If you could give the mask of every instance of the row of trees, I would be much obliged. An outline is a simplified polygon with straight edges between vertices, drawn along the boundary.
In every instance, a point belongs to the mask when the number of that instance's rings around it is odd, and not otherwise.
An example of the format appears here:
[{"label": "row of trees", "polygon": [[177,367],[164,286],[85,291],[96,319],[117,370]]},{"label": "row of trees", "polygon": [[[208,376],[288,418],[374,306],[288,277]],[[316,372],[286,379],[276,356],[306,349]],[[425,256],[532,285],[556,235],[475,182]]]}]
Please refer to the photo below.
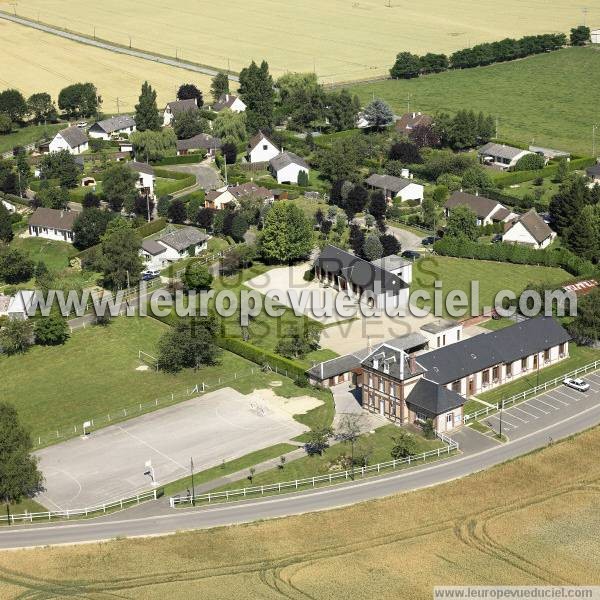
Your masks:
[{"label": "row of trees", "polygon": [[[480,44],[454,52],[450,57],[444,54],[427,53],[424,57],[408,52],[400,52],[397,56],[394,64],[390,70],[391,77],[397,79],[405,79],[417,77],[424,74],[441,72],[450,69],[461,69],[487,65],[498,62],[502,62],[559,49],[567,44],[567,38],[565,34],[542,34],[515,39],[509,38],[495,42]],[[571,31],[571,44],[580,45],[583,35],[578,28]],[[587,35],[587,41],[590,36],[588,28]]]}]

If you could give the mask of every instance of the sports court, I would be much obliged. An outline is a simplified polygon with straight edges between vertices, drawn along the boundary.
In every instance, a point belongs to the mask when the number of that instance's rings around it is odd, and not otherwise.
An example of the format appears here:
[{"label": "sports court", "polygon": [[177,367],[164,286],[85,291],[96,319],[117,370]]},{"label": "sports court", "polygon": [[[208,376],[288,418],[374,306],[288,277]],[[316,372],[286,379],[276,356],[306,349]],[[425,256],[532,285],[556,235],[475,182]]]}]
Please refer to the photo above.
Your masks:
[{"label": "sports court", "polygon": [[245,396],[230,388],[224,388],[187,401],[92,433],[87,439],[77,438],[39,451],[40,466],[45,478],[46,490],[38,500],[50,510],[88,507],[133,495],[139,491],[153,489],[146,462],[150,460],[158,484],[175,480],[190,474],[190,456],[197,472],[272,445],[290,440],[309,429],[293,419],[292,414],[305,412],[319,405],[320,401],[308,396],[290,399],[278,397],[272,390],[259,390]]}]

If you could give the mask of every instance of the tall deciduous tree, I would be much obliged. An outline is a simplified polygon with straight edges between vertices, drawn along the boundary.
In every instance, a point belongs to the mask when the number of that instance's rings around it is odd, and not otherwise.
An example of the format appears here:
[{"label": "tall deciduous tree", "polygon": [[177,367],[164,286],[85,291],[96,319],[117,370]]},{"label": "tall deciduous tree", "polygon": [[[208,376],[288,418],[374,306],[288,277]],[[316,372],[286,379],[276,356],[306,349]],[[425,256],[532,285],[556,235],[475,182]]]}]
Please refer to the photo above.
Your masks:
[{"label": "tall deciduous tree", "polygon": [[138,193],[136,188],[137,174],[124,163],[115,163],[106,170],[103,175],[103,192],[107,202],[113,211],[118,212],[125,206],[127,211],[130,212]]},{"label": "tall deciduous tree", "polygon": [[571,29],[570,36],[570,41],[571,45],[576,46],[582,46],[589,42],[591,38],[591,32],[589,27],[582,25]]},{"label": "tall deciduous tree", "polygon": [[7,323],[0,330],[0,346],[5,354],[12,355],[25,353],[33,343],[33,329],[30,320],[18,319],[9,319]]},{"label": "tall deciduous tree", "polygon": [[197,106],[200,107],[204,104],[202,91],[195,84],[191,83],[187,83],[181,85],[178,90],[177,95],[177,100],[183,100],[192,99],[196,100]]},{"label": "tall deciduous tree", "polygon": [[96,87],[93,83],[78,83],[67,86],[60,91],[58,98],[58,104],[59,108],[70,116],[77,117],[81,116],[88,117],[97,114],[101,100],[98,94]]},{"label": "tall deciduous tree", "polygon": [[75,221],[73,226],[74,238],[74,244],[77,248],[82,249],[88,248],[99,243],[106,230],[112,214],[107,211],[96,208],[85,208],[78,216]]},{"label": "tall deciduous tree", "polygon": [[354,100],[349,92],[345,89],[339,92],[334,92],[329,95],[327,99],[327,108],[326,113],[329,119],[331,126],[337,131],[353,129],[356,125],[359,109],[359,104]]},{"label": "tall deciduous tree", "polygon": [[587,345],[597,343],[600,339],[600,289],[595,289],[591,293],[586,295],[579,299],[577,307],[577,316],[568,327],[569,332],[578,343]]},{"label": "tall deciduous tree", "polygon": [[246,120],[246,116],[245,112],[239,113],[235,113],[227,108],[218,113],[218,115],[213,122],[213,129],[214,135],[221,139],[232,139],[239,143],[244,141],[247,137]]},{"label": "tall deciduous tree", "polygon": [[195,110],[186,110],[176,114],[173,123],[173,129],[178,139],[189,139],[199,134],[209,131],[209,123],[207,119],[203,117],[202,112]]},{"label": "tall deciduous tree", "polygon": [[26,100],[18,90],[14,89],[8,89],[0,92],[0,112],[8,115],[12,122],[22,122],[29,111]]},{"label": "tall deciduous tree", "polygon": [[372,261],[378,259],[382,257],[384,252],[383,246],[378,236],[374,232],[367,235],[364,243],[363,252],[364,255],[367,260]]},{"label": "tall deciduous tree", "polygon": [[12,240],[14,236],[12,228],[12,221],[11,214],[5,206],[0,201],[0,241],[3,242],[8,243]]},{"label": "tall deciduous tree", "polygon": [[445,231],[445,236],[452,237],[463,237],[469,240],[476,240],[479,234],[477,224],[477,218],[475,213],[467,206],[457,206],[452,210],[448,219]]},{"label": "tall deciduous tree", "polygon": [[395,79],[407,79],[417,77],[421,69],[421,60],[418,55],[413,54],[409,52],[400,52],[397,56],[394,64],[390,70],[391,77]]},{"label": "tall deciduous tree", "polygon": [[174,131],[170,128],[166,128],[161,131],[155,131],[149,130],[131,133],[130,139],[133,145],[136,159],[143,162],[157,161],[165,157],[169,151],[173,150],[176,146],[177,139]]},{"label": "tall deciduous tree", "polygon": [[124,289],[128,283],[134,283],[138,280],[143,264],[139,253],[140,249],[141,239],[129,222],[118,216],[110,224],[101,241],[103,280],[104,286],[111,290]]},{"label": "tall deciduous tree", "polygon": [[228,76],[224,73],[221,72],[214,76],[211,82],[211,93],[214,100],[216,101],[223,95],[229,93],[229,80]]},{"label": "tall deciduous tree", "polygon": [[269,72],[268,64],[264,59],[259,67],[254,61],[240,72],[239,79],[240,84],[239,91],[240,95],[246,106],[247,124],[248,130],[252,133],[262,130],[270,131],[273,126],[273,118],[274,100],[275,96],[273,80]]},{"label": "tall deciduous tree", "polygon": [[24,498],[32,498],[43,489],[43,477],[37,466],[37,458],[32,455],[33,444],[29,433],[21,423],[16,410],[14,406],[6,402],[0,402],[0,499],[6,506],[7,513],[9,514],[11,504],[20,502]]},{"label": "tall deciduous tree", "polygon": [[36,344],[49,346],[52,345],[61,345],[65,343],[69,336],[69,327],[66,320],[62,315],[56,314],[51,315],[37,319],[34,326],[34,332]]},{"label": "tall deciduous tree", "polygon": [[158,131],[161,127],[162,123],[160,117],[157,105],[157,93],[146,80],[142,85],[141,92],[138,103],[135,107],[135,115],[136,127],[138,131],[143,132],[147,130]]},{"label": "tall deciduous tree", "polygon": [[308,257],[313,248],[313,230],[311,222],[307,219],[301,209],[293,203],[276,203],[266,215],[264,227],[259,236],[259,251],[265,260],[272,262],[278,262],[282,263],[294,261]]},{"label": "tall deciduous tree", "polygon": [[44,155],[39,165],[40,171],[40,178],[44,180],[50,180],[57,179],[61,186],[67,188],[76,188],[79,182],[79,170],[74,157],[67,149],[51,153]]},{"label": "tall deciduous tree", "polygon": [[49,93],[42,92],[40,93],[36,93],[30,96],[27,101],[28,110],[33,115],[33,119],[38,123],[57,120],[57,110]]}]

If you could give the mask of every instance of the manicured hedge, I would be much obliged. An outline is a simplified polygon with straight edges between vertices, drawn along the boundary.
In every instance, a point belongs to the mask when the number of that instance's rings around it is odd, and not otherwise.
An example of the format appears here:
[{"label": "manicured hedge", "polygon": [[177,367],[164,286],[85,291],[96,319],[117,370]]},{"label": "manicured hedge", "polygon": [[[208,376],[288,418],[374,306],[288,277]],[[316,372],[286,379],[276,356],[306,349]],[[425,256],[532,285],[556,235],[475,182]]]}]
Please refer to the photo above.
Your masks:
[{"label": "manicured hedge", "polygon": [[[496,185],[510,186],[532,180],[538,177],[550,178],[556,176],[558,168],[558,163],[553,163],[541,169],[529,171],[518,171],[503,173],[492,178]],[[595,164],[595,159],[588,157],[575,159],[569,162],[569,170],[573,171],[586,168]]]},{"label": "manicured hedge", "polygon": [[434,243],[434,250],[438,255],[520,264],[556,267],[562,268],[571,274],[578,277],[587,277],[598,276],[598,270],[592,263],[577,256],[566,248],[536,250],[526,246],[501,243],[493,244],[480,244],[476,242],[470,242],[461,238],[446,237]]},{"label": "manicured hedge", "polygon": [[136,229],[136,232],[143,238],[157,233],[166,227],[167,223],[166,218],[160,218],[150,222],[142,225]]},{"label": "manicured hedge", "polygon": [[304,378],[306,377],[304,369],[293,361],[263,349],[257,347],[240,339],[234,338],[218,338],[217,343],[220,347],[236,354],[261,366],[268,363],[270,367],[279,371],[287,372],[287,376],[293,379]]},{"label": "manicured hedge", "polygon": [[192,164],[201,162],[206,156],[206,152],[202,153],[189,154],[180,156],[172,156],[166,157],[158,161],[152,163],[153,165],[158,167],[163,166],[185,164]]}]

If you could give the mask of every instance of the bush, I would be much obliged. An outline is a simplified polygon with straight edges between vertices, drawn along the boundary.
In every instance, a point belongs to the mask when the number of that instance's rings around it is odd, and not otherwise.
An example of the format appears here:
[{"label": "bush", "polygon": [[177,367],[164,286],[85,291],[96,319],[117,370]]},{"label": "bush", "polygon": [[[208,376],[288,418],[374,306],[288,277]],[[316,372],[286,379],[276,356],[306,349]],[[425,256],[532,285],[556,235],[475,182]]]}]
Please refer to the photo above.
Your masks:
[{"label": "bush", "polygon": [[514,170],[517,171],[526,171],[537,170],[542,169],[545,165],[545,159],[542,155],[538,154],[527,154],[520,158],[515,165]]},{"label": "bush", "polygon": [[178,165],[183,164],[191,164],[201,162],[206,156],[206,151],[202,149],[197,153],[190,154],[178,156],[173,156],[165,157],[159,160],[152,163],[153,165],[158,166]]},{"label": "bush", "polygon": [[305,272],[303,276],[304,281],[310,282],[314,280],[315,278],[315,273],[314,269],[310,269],[306,271]]}]

